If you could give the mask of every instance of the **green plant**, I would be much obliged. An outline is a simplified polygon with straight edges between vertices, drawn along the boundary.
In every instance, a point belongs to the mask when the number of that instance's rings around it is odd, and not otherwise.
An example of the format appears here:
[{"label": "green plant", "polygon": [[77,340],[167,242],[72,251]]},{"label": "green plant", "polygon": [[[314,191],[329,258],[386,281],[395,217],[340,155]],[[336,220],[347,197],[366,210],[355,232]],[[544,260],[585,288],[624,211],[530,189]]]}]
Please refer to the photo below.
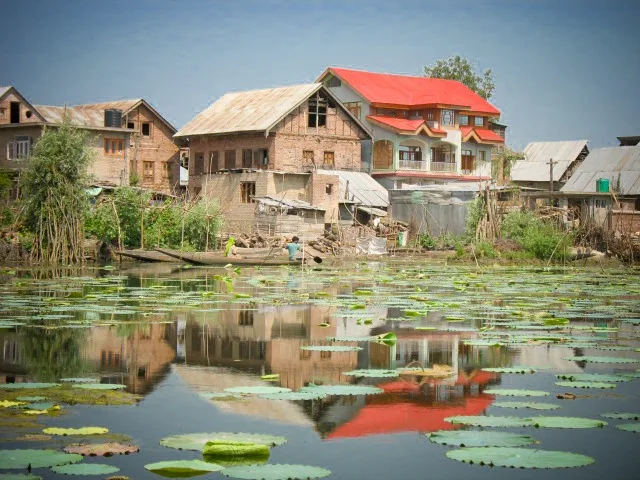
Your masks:
[{"label": "green plant", "polygon": [[422,247],[426,249],[431,250],[435,248],[437,244],[435,239],[429,234],[428,233],[424,233],[419,236],[418,240],[418,244]]},{"label": "green plant", "polygon": [[470,239],[474,239],[476,234],[476,230],[480,221],[485,213],[485,207],[481,198],[479,196],[472,202],[467,203],[467,211],[466,234]]},{"label": "green plant", "polygon": [[544,260],[560,260],[567,257],[571,246],[573,238],[570,233],[560,231],[556,225],[542,220],[537,217],[531,212],[511,212],[504,216],[502,222],[502,233],[505,238],[511,239],[516,241],[522,245],[525,251],[539,259]]},{"label": "green plant", "polygon": [[477,256],[481,258],[495,258],[498,256],[498,252],[495,249],[492,243],[483,240],[476,243],[474,247]]},{"label": "green plant", "polygon": [[197,201],[187,212],[184,219],[184,239],[191,245],[198,250],[205,250],[214,246],[217,235],[222,225],[222,215],[217,200],[213,200],[206,197],[201,197]]}]

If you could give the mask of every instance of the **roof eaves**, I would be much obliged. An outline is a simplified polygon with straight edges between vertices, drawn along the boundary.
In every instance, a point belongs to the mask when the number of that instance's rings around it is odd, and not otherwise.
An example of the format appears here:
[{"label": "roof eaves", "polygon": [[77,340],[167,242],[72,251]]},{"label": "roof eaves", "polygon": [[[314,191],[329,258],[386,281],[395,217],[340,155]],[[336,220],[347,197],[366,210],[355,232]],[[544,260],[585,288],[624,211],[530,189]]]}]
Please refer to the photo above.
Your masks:
[{"label": "roof eaves", "polygon": [[266,129],[264,130],[265,134],[265,137],[269,135],[270,130],[273,128],[291,113],[291,112],[299,107],[308,100],[309,96],[314,94],[324,87],[321,83],[317,83],[316,87],[309,93],[309,95],[297,103],[283,114]]}]

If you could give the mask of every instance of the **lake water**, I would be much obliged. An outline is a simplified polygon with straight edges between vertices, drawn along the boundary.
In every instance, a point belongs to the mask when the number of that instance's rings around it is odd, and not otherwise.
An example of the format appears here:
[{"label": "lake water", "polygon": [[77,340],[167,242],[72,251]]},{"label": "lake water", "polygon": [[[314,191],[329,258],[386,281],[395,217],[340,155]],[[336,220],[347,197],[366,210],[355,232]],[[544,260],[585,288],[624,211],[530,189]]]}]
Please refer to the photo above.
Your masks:
[{"label": "lake water", "polygon": [[[106,406],[61,403],[62,411],[27,417],[20,409],[1,409],[0,449],[61,448],[71,443],[100,443],[99,436],[38,437],[46,427],[104,427],[141,449],[136,454],[86,458],[82,463],[106,463],[133,479],[163,478],[144,469],[145,464],[167,460],[203,459],[201,452],[163,447],[159,442],[165,436],[205,432],[241,432],[285,436],[288,443],[272,448],[268,463],[312,465],[332,471],[331,479],[464,479],[468,478],[551,479],[638,478],[640,434],[618,429],[615,425],[639,423],[635,420],[603,418],[600,414],[612,412],[640,413],[640,352],[640,271],[636,269],[483,268],[404,263],[389,264],[369,262],[311,268],[188,268],[166,265],[67,271],[0,271],[0,383],[59,382],[61,378],[90,377],[103,384],[121,384],[141,399],[134,405]],[[524,448],[571,452],[592,457],[596,462],[582,467],[544,470],[493,467],[462,463],[444,455],[455,448],[431,442],[426,433],[461,429],[522,433],[534,437],[538,443]],[[380,388],[375,395],[329,395],[313,400],[274,400],[251,395],[207,399],[202,393],[223,393],[225,388],[267,386],[297,390],[316,385],[366,385]],[[606,427],[581,429],[521,427],[491,428],[457,425],[444,420],[458,415],[534,417],[541,416],[578,417],[607,421]],[[556,384],[558,374],[585,374],[618,374],[612,388],[576,388]],[[437,379],[403,371],[404,367],[448,366],[449,377]],[[552,411],[498,406],[504,402],[535,402],[560,406]],[[393,371],[383,378],[344,375],[359,368]],[[496,389],[524,389],[545,392],[539,396],[506,396]],[[536,373],[498,373],[483,369],[524,365]],[[0,400],[31,395],[33,391],[2,388]],[[309,345],[360,347],[349,351],[300,349]],[[47,479],[70,478],[38,467],[31,472]],[[575,400],[555,398],[566,391],[578,395]],[[195,478],[227,478],[220,471]],[[609,363],[574,358],[609,357]],[[375,339],[394,331],[396,340]],[[278,374],[276,381],[261,380],[261,376]]]}]

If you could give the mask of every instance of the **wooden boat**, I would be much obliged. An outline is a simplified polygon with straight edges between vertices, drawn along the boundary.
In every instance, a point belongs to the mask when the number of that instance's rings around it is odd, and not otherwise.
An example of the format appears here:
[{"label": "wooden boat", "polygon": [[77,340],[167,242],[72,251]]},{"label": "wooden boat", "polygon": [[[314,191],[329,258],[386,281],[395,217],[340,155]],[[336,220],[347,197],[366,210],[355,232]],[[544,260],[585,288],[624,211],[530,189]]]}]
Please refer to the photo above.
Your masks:
[{"label": "wooden boat", "polygon": [[229,264],[238,265],[252,265],[256,266],[263,265],[268,266],[291,265],[300,265],[299,261],[290,262],[286,256],[280,255],[275,255],[268,257],[253,257],[249,258],[235,257],[227,257],[219,252],[183,252],[171,249],[157,248],[156,250],[163,254],[174,258],[180,260],[197,265],[225,265]]},{"label": "wooden boat", "polygon": [[115,251],[116,254],[122,256],[145,262],[167,262],[176,263],[176,258],[165,254],[155,250],[125,250]]}]

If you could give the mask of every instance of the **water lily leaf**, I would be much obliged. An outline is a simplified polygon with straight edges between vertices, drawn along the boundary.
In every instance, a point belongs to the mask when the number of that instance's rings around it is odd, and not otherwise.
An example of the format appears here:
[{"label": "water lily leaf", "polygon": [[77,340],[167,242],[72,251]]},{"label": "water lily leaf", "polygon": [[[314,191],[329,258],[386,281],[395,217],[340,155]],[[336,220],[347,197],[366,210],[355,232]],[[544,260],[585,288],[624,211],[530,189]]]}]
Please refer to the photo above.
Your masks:
[{"label": "water lily leaf", "polygon": [[484,390],[484,393],[488,394],[510,396],[528,396],[526,397],[535,396],[548,396],[549,392],[535,390],[517,389],[501,389],[498,388],[494,389],[490,389]]},{"label": "water lily leaf", "polygon": [[125,389],[127,385],[117,384],[111,384],[89,383],[79,383],[73,385],[73,388],[89,389],[102,390],[114,390]]},{"label": "water lily leaf", "polygon": [[636,363],[640,362],[640,359],[629,358],[625,357],[617,357],[595,356],[573,356],[563,358],[564,360],[580,362],[607,363]]},{"label": "water lily leaf", "polygon": [[640,423],[634,423],[630,424],[620,424],[616,425],[616,429],[617,428],[624,431],[629,431],[635,433],[640,433]]},{"label": "water lily leaf", "polygon": [[526,408],[538,410],[550,410],[559,409],[561,406],[549,403],[533,402],[493,402],[492,406],[507,408],[512,408],[516,409],[521,408]]},{"label": "water lily leaf", "polygon": [[206,443],[212,441],[242,441],[271,446],[283,445],[287,441],[285,437],[269,435],[248,433],[214,432],[210,433],[201,433],[177,435],[163,438],[160,440],[160,444],[166,447],[182,450],[189,450],[202,451]]},{"label": "water lily leaf", "polygon": [[74,383],[99,383],[100,379],[85,377],[75,377],[71,378],[61,378],[60,380],[61,382]]},{"label": "water lily leaf", "polygon": [[556,385],[564,387],[581,388],[606,389],[612,389],[616,387],[616,383],[598,382],[572,381],[562,381],[560,382],[556,382]]},{"label": "water lily leaf", "polygon": [[216,457],[240,457],[244,456],[257,457],[267,457],[270,455],[270,451],[269,447],[263,444],[258,444],[251,442],[229,441],[221,441],[217,440],[207,442],[203,449],[203,454],[213,458]]},{"label": "water lily leaf", "polygon": [[460,430],[456,431],[439,431],[425,435],[433,442],[445,445],[464,447],[485,447],[489,446],[512,447],[516,447],[530,445],[536,443],[535,439],[527,435],[523,435],[514,433],[470,430]]},{"label": "water lily leaf", "polygon": [[318,392],[328,395],[364,395],[379,394],[385,392],[382,389],[375,387],[363,385],[322,385],[320,386],[312,386],[304,387],[299,390],[301,392],[309,392],[313,393]]},{"label": "water lily leaf", "polygon": [[98,435],[108,433],[109,431],[107,428],[97,427],[66,428],[51,427],[43,429],[43,433],[54,435],[59,435],[63,436],[70,435]]},{"label": "water lily leaf", "polygon": [[55,403],[51,402],[45,402],[41,403],[30,403],[24,406],[22,406],[19,408],[34,410],[45,410],[54,409],[59,410],[60,406]]},{"label": "water lily leaf", "polygon": [[302,480],[328,477],[332,471],[319,467],[300,465],[278,464],[268,464],[266,465],[242,466],[226,468],[221,473],[226,476],[234,478],[252,480]]},{"label": "water lily leaf", "polygon": [[512,367],[501,367],[483,368],[482,370],[489,372],[497,373],[516,374],[535,373],[538,369],[534,367],[518,366]]},{"label": "water lily leaf", "polygon": [[332,346],[324,345],[319,345],[317,346],[310,345],[306,346],[301,346],[300,349],[304,350],[313,351],[336,352],[349,352],[362,350],[362,347],[353,346],[349,346],[331,345]]},{"label": "water lily leaf", "polygon": [[444,420],[451,423],[485,427],[521,427],[533,425],[533,421],[529,418],[502,416],[455,416],[446,418]]},{"label": "water lily leaf", "polygon": [[210,393],[207,392],[203,393],[199,393],[199,396],[206,399],[215,400],[222,400],[227,399],[227,400],[239,398],[242,398],[243,395],[226,392],[214,392]]},{"label": "water lily leaf", "polygon": [[446,452],[446,457],[466,463],[473,463],[484,465],[518,468],[564,468],[585,466],[595,462],[593,458],[583,455],[567,452],[539,450],[523,448],[503,447],[477,447],[473,448],[463,448]]},{"label": "water lily leaf", "polygon": [[623,375],[605,374],[564,373],[566,374],[557,374],[556,377],[563,380],[573,381],[588,382],[626,382],[631,380],[631,378]]},{"label": "water lily leaf", "polygon": [[15,401],[4,400],[0,401],[0,407],[4,408],[8,408],[17,406],[26,405],[27,403],[28,402]]},{"label": "water lily leaf", "polygon": [[41,476],[32,475],[28,474],[0,474],[0,480],[43,480]]},{"label": "water lily leaf", "polygon": [[80,475],[101,475],[115,473],[119,471],[119,468],[107,464],[89,463],[85,464],[81,464],[67,465],[52,467],[52,471],[59,474]]},{"label": "water lily leaf", "polygon": [[79,454],[85,456],[98,456],[107,457],[124,454],[126,455],[139,452],[140,448],[138,446],[121,444],[122,443],[110,442],[112,443],[90,444],[70,444],[62,449],[67,453]]},{"label": "water lily leaf", "polygon": [[14,450],[0,450],[0,466],[4,469],[26,469],[29,465],[33,468],[49,467],[80,462],[84,458],[80,455],[63,453],[49,449],[16,449]]},{"label": "water lily leaf", "polygon": [[607,425],[608,423],[600,420],[576,417],[556,417],[552,416],[548,417],[538,416],[540,417],[534,417],[530,419],[535,427],[546,428],[564,428],[568,429],[589,428],[600,428]]},{"label": "water lily leaf", "polygon": [[21,396],[16,398],[16,400],[24,402],[38,402],[43,401],[47,399],[47,397],[41,396]]},{"label": "water lily leaf", "polygon": [[634,420],[640,420],[640,413],[627,413],[609,412],[611,413],[607,413],[601,414],[602,417],[607,418],[615,419]]},{"label": "water lily leaf", "polygon": [[145,469],[164,476],[173,477],[185,477],[220,471],[225,468],[214,463],[205,462],[200,460],[178,460],[176,461],[165,461],[144,465]]},{"label": "water lily leaf", "polygon": [[12,383],[0,384],[0,389],[7,389],[11,390],[20,389],[42,389],[55,387],[61,385],[57,383],[48,383],[26,382],[21,383]]},{"label": "water lily leaf", "polygon": [[287,392],[268,394],[261,394],[257,397],[270,400],[288,400],[292,401],[305,400],[314,400],[326,397],[326,394],[322,392],[311,391],[305,392],[299,391],[294,392]]},{"label": "water lily leaf", "polygon": [[365,377],[378,378],[395,377],[399,376],[399,371],[395,370],[371,369],[361,369],[342,373],[346,376]]},{"label": "water lily leaf", "polygon": [[291,392],[291,389],[287,388],[280,387],[264,386],[243,386],[241,387],[232,387],[224,389],[224,391],[229,393],[244,394],[265,394],[278,393]]}]

